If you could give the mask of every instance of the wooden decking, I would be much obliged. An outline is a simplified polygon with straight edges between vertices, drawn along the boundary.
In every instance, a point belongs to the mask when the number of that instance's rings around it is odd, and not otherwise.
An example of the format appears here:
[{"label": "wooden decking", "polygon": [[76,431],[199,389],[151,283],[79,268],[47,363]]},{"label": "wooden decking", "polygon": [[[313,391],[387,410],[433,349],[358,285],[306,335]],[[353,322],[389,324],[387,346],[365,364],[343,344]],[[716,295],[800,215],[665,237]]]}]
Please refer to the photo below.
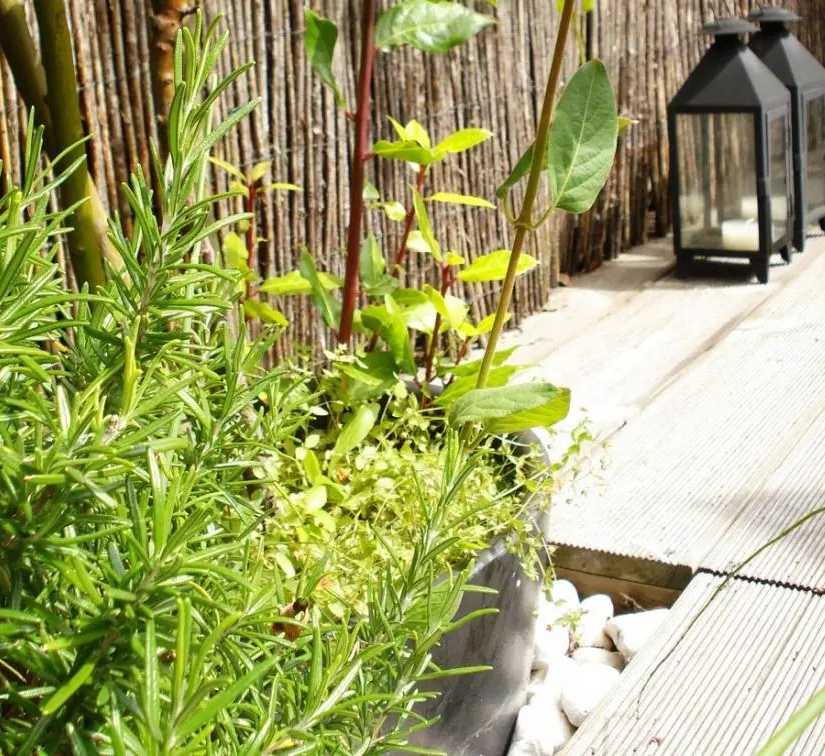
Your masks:
[{"label": "wooden decking", "polygon": [[[825,505],[825,238],[817,234],[790,267],[776,262],[769,285],[761,286],[735,268],[714,266],[690,281],[675,280],[660,266],[622,270],[633,261],[620,261],[601,272],[596,299],[585,277],[561,296],[561,309],[532,318],[517,341],[525,345],[517,357],[541,356],[535,372],[573,389],[575,409],[570,425],[587,416],[606,444],[606,470],[556,502],[551,514],[549,541],[558,545],[561,567],[645,583],[643,567],[664,592],[680,586],[672,581],[686,574],[689,585],[676,604],[673,623],[653,649],[625,673],[619,690],[573,738],[566,754],[609,754],[652,753],[718,755],[750,753],[799,705],[825,683],[825,603],[825,516],[815,518],[747,565],[684,637],[680,635],[721,577],[806,512]],[[591,327],[573,338],[556,336],[577,307],[591,311],[600,302]],[[825,754],[825,725],[819,724],[800,743],[796,753]],[[655,261],[662,244],[638,253]]]}]

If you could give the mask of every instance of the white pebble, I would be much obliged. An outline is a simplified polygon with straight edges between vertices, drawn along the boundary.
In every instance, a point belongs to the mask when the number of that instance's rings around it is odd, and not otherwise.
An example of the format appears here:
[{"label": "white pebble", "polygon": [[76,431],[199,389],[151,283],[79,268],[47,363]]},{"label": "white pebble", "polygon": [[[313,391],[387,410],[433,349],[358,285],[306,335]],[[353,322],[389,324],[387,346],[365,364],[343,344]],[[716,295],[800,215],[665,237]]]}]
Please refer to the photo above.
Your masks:
[{"label": "white pebble", "polygon": [[534,656],[532,669],[542,669],[548,667],[555,658],[568,654],[570,643],[570,636],[569,631],[566,627],[559,625],[548,629],[539,624],[536,628],[534,644]]},{"label": "white pebble", "polygon": [[555,580],[552,585],[551,594],[549,600],[542,591],[538,612],[539,623],[548,627],[553,625],[559,620],[579,610],[580,606],[578,593],[575,587],[569,580]]},{"label": "white pebble", "polygon": [[580,605],[582,613],[576,628],[576,640],[580,646],[612,649],[613,645],[610,638],[605,634],[605,625],[613,616],[614,610],[611,598],[604,594],[596,594],[582,600]]},{"label": "white pebble", "polygon": [[562,691],[561,702],[562,708],[571,724],[576,727],[580,726],[586,718],[598,705],[609,692],[617,681],[620,675],[616,669],[602,664],[581,664],[577,675],[572,677]]},{"label": "white pebble", "polygon": [[666,618],[669,610],[661,608],[637,613],[615,616],[604,628],[626,660],[630,661],[646,644],[655,634]]},{"label": "white pebble", "polygon": [[551,588],[551,600],[555,603],[565,602],[577,608],[580,602],[578,592],[572,582],[562,579],[555,579]]},{"label": "white pebble", "polygon": [[587,663],[604,664],[620,671],[625,667],[625,660],[621,654],[617,652],[595,647],[582,647],[575,650],[572,655],[572,659],[579,663]]},{"label": "white pebble", "polygon": [[577,674],[578,664],[568,656],[559,656],[552,660],[549,666],[533,673],[527,692],[527,698],[528,704],[536,699],[545,698],[558,702],[561,696],[561,691],[571,676]]},{"label": "white pebble", "polygon": [[518,716],[508,756],[550,756],[560,749],[573,734],[573,729],[558,703],[544,700],[521,707]]}]

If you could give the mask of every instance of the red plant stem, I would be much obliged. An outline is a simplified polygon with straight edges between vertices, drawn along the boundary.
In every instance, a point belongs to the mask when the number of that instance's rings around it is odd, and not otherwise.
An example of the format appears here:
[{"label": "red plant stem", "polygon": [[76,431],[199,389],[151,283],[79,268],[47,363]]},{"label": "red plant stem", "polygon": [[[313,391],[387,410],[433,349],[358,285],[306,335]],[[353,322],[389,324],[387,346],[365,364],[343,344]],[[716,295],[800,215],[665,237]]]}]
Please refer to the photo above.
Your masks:
[{"label": "red plant stem", "polygon": [[250,214],[245,235],[245,243],[247,251],[247,266],[253,275],[248,279],[247,284],[246,298],[251,299],[256,295],[256,289],[254,276],[258,273],[258,263],[255,213],[257,200],[258,181],[247,184],[247,195],[245,203],[245,211]]},{"label": "red plant stem", "polygon": [[359,255],[364,209],[363,195],[365,180],[365,163],[368,158],[370,135],[370,95],[372,74],[376,52],[374,41],[376,0],[363,0],[363,12],[360,63],[357,93],[356,122],[356,143],[352,163],[350,190],[350,214],[348,230],[346,265],[341,316],[338,333],[338,344],[350,344],[354,313],[357,305],[359,292]]},{"label": "red plant stem", "polygon": [[[414,206],[411,204],[406,213],[404,227],[399,247],[396,253],[393,265],[397,268],[403,265],[406,256],[408,239],[411,232],[415,216]],[[427,166],[421,165],[417,174],[416,189],[420,194],[423,189],[427,170]]]}]

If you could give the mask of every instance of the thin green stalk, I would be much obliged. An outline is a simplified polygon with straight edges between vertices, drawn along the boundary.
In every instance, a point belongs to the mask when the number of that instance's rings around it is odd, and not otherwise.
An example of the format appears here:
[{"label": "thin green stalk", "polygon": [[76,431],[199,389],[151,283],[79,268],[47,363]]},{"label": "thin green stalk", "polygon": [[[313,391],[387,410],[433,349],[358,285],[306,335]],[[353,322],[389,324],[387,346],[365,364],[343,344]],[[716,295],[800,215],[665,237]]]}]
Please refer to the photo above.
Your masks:
[{"label": "thin green stalk", "polygon": [[479,371],[477,383],[477,388],[483,388],[486,384],[500,335],[507,317],[518,268],[518,262],[528,233],[533,229],[532,214],[538,191],[555,103],[565,48],[576,4],[573,0],[568,0],[564,6],[556,39],[552,62],[547,81],[542,108],[533,149],[533,156],[527,186],[521,211],[514,223],[516,231],[512,246],[507,272],[502,287],[495,318]]},{"label": "thin green stalk", "polygon": [[758,752],[756,756],[781,756],[825,710],[825,687],[823,687],[792,715],[790,719],[778,729]]}]

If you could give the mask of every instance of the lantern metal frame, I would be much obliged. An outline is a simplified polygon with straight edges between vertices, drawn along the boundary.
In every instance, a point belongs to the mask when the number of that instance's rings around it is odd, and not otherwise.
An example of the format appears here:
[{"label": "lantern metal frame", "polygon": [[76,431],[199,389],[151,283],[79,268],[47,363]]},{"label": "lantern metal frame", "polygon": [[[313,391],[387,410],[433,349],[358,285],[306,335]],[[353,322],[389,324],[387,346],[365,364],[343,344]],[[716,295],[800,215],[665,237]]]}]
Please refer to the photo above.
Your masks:
[{"label": "lantern metal frame", "polygon": [[791,99],[794,193],[796,205],[793,233],[793,244],[801,252],[805,246],[806,226],[817,222],[825,231],[825,165],[823,165],[823,202],[808,209],[808,134],[807,115],[810,104],[818,99],[825,103],[825,68],[801,43],[789,30],[788,25],[800,21],[801,17],[795,13],[779,7],[762,6],[747,17],[753,22],[759,24],[760,28],[751,38],[749,47],[790,91]]},{"label": "lantern metal frame", "polygon": [[[788,90],[745,44],[741,35],[757,31],[757,27],[742,19],[729,18],[705,25],[704,30],[716,38],[702,59],[668,105],[668,123],[670,176],[669,185],[673,211],[674,243],[678,274],[685,275],[691,270],[694,257],[748,258],[760,283],[768,282],[771,253],[780,253],[787,263],[791,260],[790,236],[787,229],[792,221],[794,208],[791,153],[791,104]],[[757,250],[747,251],[732,249],[684,246],[680,200],[679,142],[677,132],[677,117],[683,115],[713,115],[726,113],[750,115],[753,119],[754,151],[756,184],[753,188],[757,198],[759,243]],[[772,240],[771,199],[769,185],[771,176],[768,137],[771,122],[778,117],[785,119],[785,151],[787,195],[786,234]]]}]

